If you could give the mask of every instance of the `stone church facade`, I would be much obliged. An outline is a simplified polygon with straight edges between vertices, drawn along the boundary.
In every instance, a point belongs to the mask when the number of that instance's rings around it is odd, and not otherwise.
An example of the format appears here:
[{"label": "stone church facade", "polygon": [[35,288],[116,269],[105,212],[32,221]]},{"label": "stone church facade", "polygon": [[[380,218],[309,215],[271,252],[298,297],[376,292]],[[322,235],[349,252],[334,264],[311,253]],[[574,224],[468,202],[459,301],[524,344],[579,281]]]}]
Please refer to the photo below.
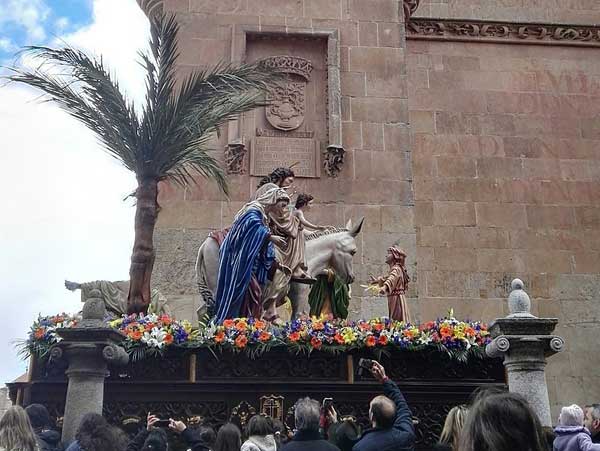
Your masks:
[{"label": "stone church facade", "polygon": [[180,24],[180,73],[220,61],[240,62],[268,58],[289,72],[294,83],[281,96],[280,108],[267,114],[258,111],[230,124],[214,143],[215,153],[228,168],[231,194],[227,201],[213,184],[200,180],[198,186],[184,189],[162,185],[159,200],[162,208],[156,233],[157,258],[154,283],[180,306],[179,315],[191,317],[196,296],[194,264],[198,247],[209,231],[229,225],[235,212],[249,199],[261,175],[278,164],[297,163],[297,191],[312,193],[317,201],[310,219],[322,224],[341,225],[364,216],[366,220],[355,261],[357,281],[353,289],[351,317],[370,317],[387,313],[386,300],[363,297],[361,287],[370,275],[384,272],[385,250],[394,243],[407,250],[411,279],[409,303],[413,315],[424,321],[443,315],[452,307],[457,317],[490,321],[506,313],[505,301],[512,277],[524,279],[536,315],[560,318],[557,333],[566,339],[566,352],[551,358],[546,375],[554,413],[560,404],[600,402],[600,355],[595,351],[600,325],[600,28],[588,24],[600,23],[600,4],[595,0],[263,0],[137,0],[148,14],[158,11],[177,14]]}]

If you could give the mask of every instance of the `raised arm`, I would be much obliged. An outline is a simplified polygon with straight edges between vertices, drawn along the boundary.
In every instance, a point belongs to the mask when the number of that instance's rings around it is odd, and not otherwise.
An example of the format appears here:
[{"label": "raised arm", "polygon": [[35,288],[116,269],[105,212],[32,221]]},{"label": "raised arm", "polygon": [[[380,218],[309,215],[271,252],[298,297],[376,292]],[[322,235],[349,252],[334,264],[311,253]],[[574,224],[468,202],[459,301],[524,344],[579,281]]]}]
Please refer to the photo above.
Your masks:
[{"label": "raised arm", "polygon": [[300,210],[296,210],[295,214],[299,219],[300,223],[302,224],[304,228],[314,230],[323,230],[327,227],[323,226],[320,226],[313,224],[307,220],[304,216],[303,212]]},{"label": "raised arm", "polygon": [[379,362],[375,361],[371,371],[376,379],[383,383],[384,394],[393,401],[396,407],[396,415],[393,427],[394,429],[403,434],[403,439],[409,442],[413,442],[415,437],[414,427],[412,421],[412,414],[410,409],[400,390],[396,384],[386,376],[384,367]]}]

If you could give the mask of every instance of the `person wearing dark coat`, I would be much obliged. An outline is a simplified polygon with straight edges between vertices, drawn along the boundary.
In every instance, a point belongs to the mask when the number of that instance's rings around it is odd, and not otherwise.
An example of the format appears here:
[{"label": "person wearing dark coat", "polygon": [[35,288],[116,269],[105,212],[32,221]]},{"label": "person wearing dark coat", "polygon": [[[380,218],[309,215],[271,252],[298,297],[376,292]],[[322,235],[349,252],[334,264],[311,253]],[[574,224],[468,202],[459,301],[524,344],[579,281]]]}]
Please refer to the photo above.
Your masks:
[{"label": "person wearing dark coat", "polygon": [[64,448],[61,442],[61,436],[59,432],[52,429],[52,422],[48,411],[44,405],[40,404],[32,404],[24,408],[29,418],[38,440],[40,451],[63,451]]},{"label": "person wearing dark coat", "polygon": [[412,419],[412,414],[398,386],[386,376],[384,367],[378,362],[374,361],[371,370],[374,377],[383,384],[384,396],[378,396],[373,399],[370,404],[369,414],[373,429],[366,430],[359,441],[352,447],[353,451],[410,451],[414,450],[415,434]]},{"label": "person wearing dark coat", "polygon": [[281,451],[340,451],[338,447],[323,439],[319,431],[320,421],[320,405],[318,401],[306,397],[297,401],[294,414],[295,420],[296,432],[290,441],[281,447]]},{"label": "person wearing dark coat", "polygon": [[[167,435],[165,431],[154,426],[161,419],[149,413],[147,419],[147,427],[141,430],[128,444],[126,451],[166,451],[168,447]],[[170,429],[180,434],[189,449],[193,451],[209,451],[211,444],[206,441],[207,434],[200,434],[196,431],[188,428],[183,422],[169,419],[169,429]]]}]

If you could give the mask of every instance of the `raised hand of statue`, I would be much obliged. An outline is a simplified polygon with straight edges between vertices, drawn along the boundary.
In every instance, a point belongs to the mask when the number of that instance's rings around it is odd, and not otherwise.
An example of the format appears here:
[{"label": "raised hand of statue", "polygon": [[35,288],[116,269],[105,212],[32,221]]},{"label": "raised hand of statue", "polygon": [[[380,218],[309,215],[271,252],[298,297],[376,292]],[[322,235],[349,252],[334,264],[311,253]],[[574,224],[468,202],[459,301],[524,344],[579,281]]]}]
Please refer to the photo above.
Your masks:
[{"label": "raised hand of statue", "polygon": [[79,284],[79,283],[66,280],[65,280],[64,284],[66,289],[71,290],[69,291],[74,291],[81,288],[81,284]]}]

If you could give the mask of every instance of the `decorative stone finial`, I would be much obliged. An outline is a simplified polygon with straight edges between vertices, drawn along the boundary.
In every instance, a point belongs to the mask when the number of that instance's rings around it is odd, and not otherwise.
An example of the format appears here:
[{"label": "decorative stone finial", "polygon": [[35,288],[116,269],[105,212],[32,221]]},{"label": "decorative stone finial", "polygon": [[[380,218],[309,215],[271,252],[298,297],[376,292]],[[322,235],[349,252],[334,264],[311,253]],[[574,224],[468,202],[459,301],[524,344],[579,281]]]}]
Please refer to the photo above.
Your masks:
[{"label": "decorative stone finial", "polygon": [[508,298],[509,318],[521,317],[532,318],[535,316],[530,313],[531,306],[531,302],[528,294],[524,290],[524,282],[516,277],[511,283],[512,290]]},{"label": "decorative stone finial", "polygon": [[85,302],[82,311],[82,320],[78,326],[78,327],[91,328],[103,327],[103,321],[106,314],[106,307],[100,291],[96,289],[91,290],[88,298]]}]

